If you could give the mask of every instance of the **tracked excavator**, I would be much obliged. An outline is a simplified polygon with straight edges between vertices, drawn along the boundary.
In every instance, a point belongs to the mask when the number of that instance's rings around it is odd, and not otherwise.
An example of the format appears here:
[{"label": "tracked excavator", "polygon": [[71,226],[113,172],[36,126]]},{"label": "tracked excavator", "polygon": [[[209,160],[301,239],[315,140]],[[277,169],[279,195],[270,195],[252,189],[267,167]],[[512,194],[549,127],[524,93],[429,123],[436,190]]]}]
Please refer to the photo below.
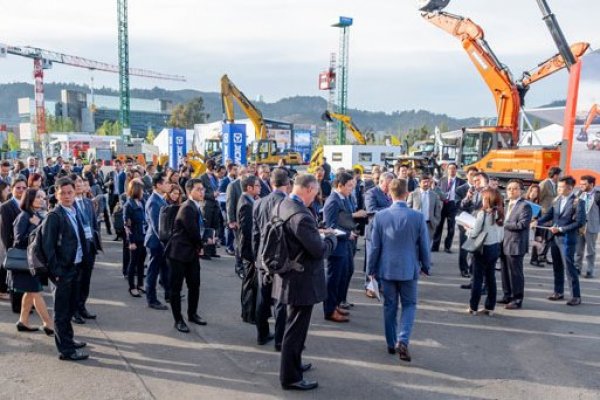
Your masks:
[{"label": "tracked excavator", "polygon": [[254,163],[272,165],[277,165],[282,158],[287,165],[298,165],[302,164],[302,157],[300,153],[291,151],[279,151],[276,140],[268,139],[268,132],[261,111],[255,107],[252,103],[234,84],[225,74],[221,79],[221,94],[224,118],[224,122],[229,123],[234,123],[235,119],[234,99],[255,127],[255,139],[248,148],[248,160]]},{"label": "tracked excavator", "polygon": [[[561,152],[559,148],[538,147],[516,148],[519,137],[519,113],[530,85],[576,62],[590,48],[588,43],[578,43],[570,47],[563,45],[559,46],[560,53],[541,64],[534,71],[524,73],[521,79],[515,82],[508,67],[501,63],[485,39],[484,30],[470,19],[443,11],[451,0],[424,0],[419,3],[422,17],[430,23],[459,39],[466,52],[493,95],[497,110],[497,121],[495,126],[464,128],[459,153],[459,162],[462,167],[474,166],[501,179],[518,178],[528,181],[538,181],[546,178],[549,168],[560,164]],[[554,19],[553,30],[561,31]]]}]

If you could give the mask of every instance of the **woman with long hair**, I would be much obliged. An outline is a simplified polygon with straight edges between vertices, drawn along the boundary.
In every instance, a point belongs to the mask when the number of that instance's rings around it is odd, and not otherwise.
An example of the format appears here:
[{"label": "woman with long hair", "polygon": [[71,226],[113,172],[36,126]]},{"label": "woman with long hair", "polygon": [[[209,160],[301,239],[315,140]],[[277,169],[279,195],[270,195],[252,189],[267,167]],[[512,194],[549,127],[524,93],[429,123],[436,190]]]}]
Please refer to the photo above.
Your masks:
[{"label": "woman with long hair", "polygon": [[42,188],[43,178],[41,174],[37,173],[31,173],[28,178],[27,183],[28,188],[32,188],[38,190]]},{"label": "woman with long hair", "polygon": [[[143,288],[144,272],[144,262],[146,254],[144,245],[145,231],[145,209],[143,200],[144,188],[143,182],[139,179],[132,179],[129,184],[127,191],[128,199],[124,206],[124,220],[129,252],[130,254],[127,276],[129,284],[129,292],[132,297],[141,297],[141,293],[145,293]],[[137,277],[137,285],[134,283]]]},{"label": "woman with long hair", "polygon": [[171,187],[167,192],[165,195],[165,199],[167,203],[167,204],[171,205],[173,204],[180,205],[182,202],[183,192],[180,186],[178,185],[171,185]]},{"label": "woman with long hair", "polygon": [[[22,299],[20,316],[16,326],[19,332],[27,332],[38,331],[38,327],[29,327],[29,316],[33,304],[43,323],[43,330],[49,336],[53,336],[53,322],[49,315],[47,307],[42,295],[42,280],[45,281],[45,278],[41,279],[37,276],[32,276],[29,271],[11,271],[12,275],[12,286],[14,291],[24,293]],[[22,211],[17,217],[14,223],[14,247],[20,249],[27,249],[29,240],[29,236],[34,229],[41,224],[43,217],[41,212],[45,209],[46,195],[43,190],[33,188],[29,188],[23,196],[20,203],[20,207]]]},{"label": "woman with long hair", "polygon": [[0,204],[3,203],[9,199],[10,191],[10,186],[7,182],[3,181],[0,181]]},{"label": "woman with long hair", "polygon": [[486,236],[481,251],[474,252],[473,280],[468,312],[473,315],[477,314],[481,296],[482,286],[484,279],[487,289],[487,296],[483,312],[489,316],[493,315],[496,303],[497,290],[495,274],[495,266],[500,254],[504,231],[503,226],[505,216],[502,196],[498,190],[489,188],[481,191],[482,201],[482,208],[477,212],[476,221],[474,227],[466,232],[469,237],[475,239],[479,235],[485,232]]}]

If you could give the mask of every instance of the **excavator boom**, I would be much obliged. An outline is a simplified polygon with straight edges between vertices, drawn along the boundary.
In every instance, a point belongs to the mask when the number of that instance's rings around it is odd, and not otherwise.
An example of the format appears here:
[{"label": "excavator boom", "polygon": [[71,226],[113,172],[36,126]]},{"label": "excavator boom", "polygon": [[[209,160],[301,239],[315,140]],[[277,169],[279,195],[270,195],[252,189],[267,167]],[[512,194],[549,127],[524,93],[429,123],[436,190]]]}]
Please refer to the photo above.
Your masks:
[{"label": "excavator boom", "polygon": [[[538,65],[536,69],[532,72],[524,72],[523,76],[519,82],[519,86],[526,87],[552,74],[561,70],[567,66],[562,55],[557,53],[556,55]],[[570,46],[571,51],[577,62],[586,52],[589,48],[591,44],[584,42],[579,42]]]},{"label": "excavator boom", "polygon": [[254,126],[256,140],[262,140],[267,139],[267,131],[261,111],[257,109],[247,97],[230,80],[227,75],[223,75],[221,79],[221,96],[224,116],[224,120],[232,124],[235,120],[235,113],[233,100],[235,100],[242,110],[248,117]]},{"label": "excavator boom", "polygon": [[353,122],[351,117],[346,115],[342,114],[333,113],[326,110],[322,117],[323,120],[331,122],[335,119],[341,122],[345,125],[347,129],[349,129],[358,143],[362,145],[366,145],[367,143],[366,139],[362,133],[357,126]]}]

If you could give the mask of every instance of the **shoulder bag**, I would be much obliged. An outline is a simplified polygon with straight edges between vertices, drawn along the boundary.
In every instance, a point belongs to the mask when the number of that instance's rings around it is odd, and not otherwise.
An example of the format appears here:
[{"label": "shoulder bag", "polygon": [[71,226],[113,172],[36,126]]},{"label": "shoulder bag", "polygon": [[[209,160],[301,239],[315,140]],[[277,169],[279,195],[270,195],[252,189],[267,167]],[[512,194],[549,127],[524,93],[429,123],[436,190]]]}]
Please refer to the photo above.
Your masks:
[{"label": "shoulder bag", "polygon": [[27,249],[13,248],[8,249],[4,263],[4,268],[9,271],[18,271],[29,272],[29,267],[27,257]]},{"label": "shoulder bag", "polygon": [[462,246],[462,249],[468,252],[475,253],[483,253],[483,247],[485,240],[487,236],[487,232],[485,230],[485,223],[488,215],[484,212],[485,213],[483,221],[482,230],[475,238],[467,237],[467,239]]}]

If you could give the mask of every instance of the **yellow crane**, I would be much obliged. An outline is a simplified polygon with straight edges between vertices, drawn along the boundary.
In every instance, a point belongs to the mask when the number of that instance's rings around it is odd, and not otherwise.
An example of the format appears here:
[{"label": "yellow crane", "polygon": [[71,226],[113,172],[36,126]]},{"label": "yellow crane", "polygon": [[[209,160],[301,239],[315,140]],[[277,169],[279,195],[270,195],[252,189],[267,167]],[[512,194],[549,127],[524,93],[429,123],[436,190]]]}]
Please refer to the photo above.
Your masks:
[{"label": "yellow crane", "polygon": [[268,138],[268,132],[261,111],[255,107],[252,103],[232,82],[227,75],[223,75],[221,79],[221,94],[224,116],[224,120],[228,123],[235,123],[234,99],[242,110],[250,120],[254,126],[255,130],[255,140],[249,148],[252,150],[248,152],[248,159],[252,162],[263,164],[276,165],[282,158],[287,165],[297,165],[302,164],[302,156],[297,152],[287,151],[279,152],[276,141]]}]

